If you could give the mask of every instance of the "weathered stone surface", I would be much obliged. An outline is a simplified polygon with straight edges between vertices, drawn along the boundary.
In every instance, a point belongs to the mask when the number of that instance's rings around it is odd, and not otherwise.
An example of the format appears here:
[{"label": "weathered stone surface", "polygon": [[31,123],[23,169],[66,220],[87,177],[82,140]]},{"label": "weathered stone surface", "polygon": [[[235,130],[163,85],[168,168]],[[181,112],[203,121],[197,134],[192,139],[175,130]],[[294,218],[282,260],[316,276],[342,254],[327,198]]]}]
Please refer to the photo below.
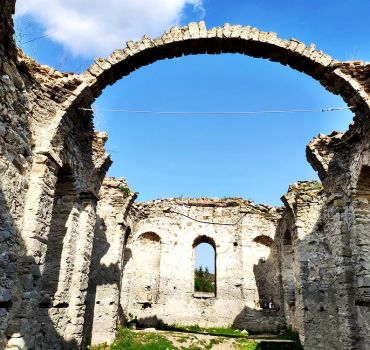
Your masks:
[{"label": "weathered stone surface", "polygon": [[[121,302],[125,315],[134,314],[142,324],[151,325],[161,322],[176,324],[228,327],[235,326],[256,331],[277,331],[285,326],[282,313],[271,315],[260,307],[271,299],[281,307],[279,273],[276,248],[272,242],[276,234],[277,225],[283,209],[255,205],[251,202],[240,199],[219,200],[203,199],[169,199],[134,205],[130,216],[132,221],[131,234],[125,247]],[[204,299],[194,292],[194,244],[203,241],[211,241],[215,243],[216,263],[216,296]]]},{"label": "weathered stone surface", "polygon": [[[182,28],[172,28],[160,38],[152,39],[146,37],[114,52],[107,60],[100,59],[82,75],[63,73],[39,64],[15,49],[11,16],[14,11],[15,0],[0,0],[0,349],[77,349],[91,342],[112,341],[116,324],[121,322],[120,305],[127,312],[133,310],[144,318],[155,313],[168,322],[253,326],[260,330],[278,329],[284,323],[299,331],[306,349],[369,349],[370,335],[370,169],[370,64],[362,61],[338,62],[322,52],[295,39],[285,40],[270,32],[263,32],[255,28],[228,25],[207,30],[204,22],[192,23]],[[323,187],[317,183],[303,182],[292,185],[283,199],[284,209],[258,206],[242,201],[200,199],[192,200],[164,200],[131,206],[134,195],[123,180],[106,179],[101,185],[111,161],[103,148],[108,136],[94,131],[91,111],[86,111],[105,88],[141,66],[160,59],[195,53],[218,53],[231,51],[277,61],[310,75],[330,91],[339,94],[352,108],[356,118],[347,132],[319,136],[307,145],[307,158],[322,179]],[[192,292],[192,245],[200,232],[216,242],[218,281],[217,296],[212,299],[197,298]],[[270,295],[282,306],[279,316],[262,314],[257,302],[262,295]],[[226,223],[244,214],[238,225],[216,225],[203,222],[216,220]],[[135,259],[139,256],[153,268],[148,271]],[[139,303],[145,300],[152,306],[142,310]],[[145,248],[154,254],[145,256]]]}]

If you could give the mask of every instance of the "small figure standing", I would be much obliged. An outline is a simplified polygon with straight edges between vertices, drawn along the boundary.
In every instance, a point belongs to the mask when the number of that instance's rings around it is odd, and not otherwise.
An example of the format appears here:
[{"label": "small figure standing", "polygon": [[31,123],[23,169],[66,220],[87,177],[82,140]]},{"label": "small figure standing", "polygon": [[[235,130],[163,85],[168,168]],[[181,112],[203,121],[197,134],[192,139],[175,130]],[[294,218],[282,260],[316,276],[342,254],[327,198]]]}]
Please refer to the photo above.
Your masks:
[{"label": "small figure standing", "polygon": [[271,312],[273,307],[273,304],[272,299],[270,299],[268,305],[269,312]]}]

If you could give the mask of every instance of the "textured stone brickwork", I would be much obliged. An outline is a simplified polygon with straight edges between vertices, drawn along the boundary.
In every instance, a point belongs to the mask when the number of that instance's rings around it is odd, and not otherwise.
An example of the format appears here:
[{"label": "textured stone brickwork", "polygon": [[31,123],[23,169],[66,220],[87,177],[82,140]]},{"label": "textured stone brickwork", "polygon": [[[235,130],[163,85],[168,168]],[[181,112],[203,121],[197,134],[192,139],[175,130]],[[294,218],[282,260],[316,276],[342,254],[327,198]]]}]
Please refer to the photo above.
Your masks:
[{"label": "textured stone brickwork", "polygon": [[[135,204],[130,214],[133,218],[131,232],[125,252],[128,257],[124,257],[125,265],[123,277],[121,304],[125,315],[134,314],[142,324],[151,325],[161,322],[169,324],[178,324],[227,327],[234,326],[260,332],[267,331],[277,331],[283,328],[285,323],[281,312],[271,314],[261,308],[263,302],[272,299],[275,304],[282,306],[280,291],[280,276],[274,239],[282,208],[255,205],[251,202],[240,199],[215,200],[207,199],[171,199]],[[194,258],[195,245],[201,242],[214,244],[216,259],[216,295],[205,299],[198,297],[194,290]]]},{"label": "textured stone brickwork", "polygon": [[[106,59],[98,59],[84,74],[63,73],[37,63],[17,50],[14,43],[12,17],[16,0],[0,0],[0,349],[78,349],[90,343],[113,339],[115,326],[124,320],[130,310],[149,322],[156,317],[168,322],[197,323],[207,325],[223,324],[260,329],[276,329],[285,324],[299,331],[306,350],[348,349],[370,350],[370,306],[370,126],[369,117],[370,65],[365,62],[340,62],[322,52],[295,39],[285,40],[270,32],[263,32],[255,28],[229,25],[208,29],[203,22],[172,28],[155,40],[146,36],[115,51]],[[354,121],[347,132],[318,136],[307,145],[307,158],[320,177],[322,184],[303,182],[292,185],[283,199],[284,209],[259,206],[241,200],[211,200],[163,200],[131,206],[135,194],[128,190],[124,180],[103,179],[111,161],[104,148],[108,135],[94,131],[91,112],[87,110],[106,87],[141,67],[158,60],[192,54],[215,54],[238,53],[278,62],[311,76],[328,90],[341,96],[354,112]],[[192,294],[192,256],[194,241],[200,233],[216,244],[218,290],[214,299],[196,299]],[[278,316],[265,315],[256,304],[259,298],[268,293],[282,306]],[[236,225],[216,225],[198,221],[234,222],[241,214],[244,218]],[[143,309],[140,305],[145,298],[152,305]],[[267,258],[263,264],[257,257],[262,254]],[[145,264],[140,265],[136,258],[141,256]],[[152,253],[145,256],[145,248]],[[231,278],[228,269],[235,272]]]},{"label": "textured stone brickwork", "polygon": [[116,328],[123,320],[120,310],[120,295],[122,280],[122,270],[124,265],[123,258],[123,252],[129,233],[130,218],[126,214],[133,201],[137,195],[128,190],[127,184],[123,179],[105,178],[100,191],[100,195],[101,199],[98,203],[97,210],[97,221],[95,229],[87,298],[87,305],[84,328],[84,345],[87,346],[91,343],[98,344],[106,342],[110,343],[114,340]]},{"label": "textured stone brickwork", "polygon": [[[100,185],[110,161],[103,148],[107,135],[94,133],[92,129],[91,116],[86,115],[82,118],[72,114],[61,124],[56,123],[63,108],[61,104],[69,96],[76,85],[76,75],[60,73],[48,67],[39,65],[19,52],[16,60],[16,52],[12,43],[12,30],[10,13],[14,11],[14,1],[7,1],[1,4],[1,27],[10,29],[1,31],[0,92],[0,204],[0,348],[4,348],[6,342],[9,349],[44,348],[59,348],[63,342],[75,348],[81,340],[84,309],[85,289],[83,281],[88,277],[93,234],[91,230],[95,225],[95,204]],[[53,148],[45,145],[46,136],[57,133]],[[69,182],[71,188],[63,191]]]}]

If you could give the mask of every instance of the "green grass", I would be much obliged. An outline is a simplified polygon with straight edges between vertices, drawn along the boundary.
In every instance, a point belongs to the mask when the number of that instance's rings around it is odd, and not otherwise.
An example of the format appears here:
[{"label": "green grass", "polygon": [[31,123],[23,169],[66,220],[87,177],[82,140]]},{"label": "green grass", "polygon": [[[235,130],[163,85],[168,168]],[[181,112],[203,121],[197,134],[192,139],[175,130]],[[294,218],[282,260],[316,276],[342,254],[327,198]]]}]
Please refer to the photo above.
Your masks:
[{"label": "green grass", "polygon": [[105,344],[99,344],[101,345],[97,345],[88,347],[89,350],[104,350],[108,349],[108,346]]},{"label": "green grass", "polygon": [[[248,336],[237,330],[226,328],[203,328],[196,325],[191,326],[169,326],[173,332],[159,334],[155,333],[135,332],[127,328],[119,327],[116,340],[111,346],[101,345],[90,347],[89,350],[212,350],[214,345],[222,343],[226,337],[232,338],[236,338],[234,341],[235,349],[240,350],[256,350],[265,347],[259,347],[259,343],[253,339],[248,339]],[[215,337],[207,341],[205,340],[198,341],[198,343],[186,346],[175,347],[171,341],[165,337],[171,333],[175,334],[177,331],[190,333],[207,334],[222,337],[224,338],[219,338]],[[289,347],[292,350],[304,350],[300,343],[298,334],[290,330],[281,335],[270,338],[275,339],[293,340],[296,342]],[[187,336],[181,335],[177,340],[178,343],[184,343],[188,340],[194,338],[196,341],[196,336]],[[273,349],[273,345],[269,344],[267,349]]]},{"label": "green grass", "polygon": [[124,328],[119,328],[117,338],[114,343],[110,346],[110,350],[177,350],[171,342],[162,335],[147,333],[135,333],[128,329]]},{"label": "green grass", "polygon": [[131,192],[129,188],[121,185],[117,187],[119,188],[118,189],[123,193],[125,197],[129,196]]},{"label": "green grass", "polygon": [[275,337],[275,339],[290,340],[292,340],[296,342],[293,344],[291,349],[294,350],[302,350],[304,349],[300,342],[299,335],[298,333],[293,331],[290,329],[288,329],[281,335]]},{"label": "green grass", "polygon": [[241,350],[257,350],[259,345],[259,343],[253,340],[245,339],[237,339],[235,345],[237,346],[236,349]]},{"label": "green grass", "polygon": [[188,339],[188,337],[183,336],[181,337],[180,337],[176,340],[180,343],[183,343],[187,341]]},{"label": "green grass", "polygon": [[258,343],[256,342],[248,342],[248,343],[241,345],[241,347],[237,350],[257,350],[258,346]]},{"label": "green grass", "polygon": [[246,333],[242,334],[239,330],[228,328],[217,327],[209,328],[201,327],[198,325],[183,326],[177,325],[163,325],[161,329],[165,330],[183,332],[189,333],[202,334],[206,334],[218,336],[229,337],[245,338],[250,334]]},{"label": "green grass", "polygon": [[205,346],[205,350],[209,350],[213,348],[214,345],[219,344],[223,342],[223,339],[215,338],[217,339],[211,339],[208,345]]}]

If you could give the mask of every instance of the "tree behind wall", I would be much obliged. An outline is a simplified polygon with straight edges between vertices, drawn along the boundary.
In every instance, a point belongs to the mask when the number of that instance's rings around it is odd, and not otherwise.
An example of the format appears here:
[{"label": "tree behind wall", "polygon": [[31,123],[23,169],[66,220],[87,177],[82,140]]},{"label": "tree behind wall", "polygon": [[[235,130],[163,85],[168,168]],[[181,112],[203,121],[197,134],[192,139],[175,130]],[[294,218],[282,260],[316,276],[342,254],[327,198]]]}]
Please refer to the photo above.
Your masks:
[{"label": "tree behind wall", "polygon": [[194,288],[196,292],[215,292],[215,275],[209,272],[207,266],[203,272],[203,269],[201,265],[200,267],[195,269],[195,277]]}]

